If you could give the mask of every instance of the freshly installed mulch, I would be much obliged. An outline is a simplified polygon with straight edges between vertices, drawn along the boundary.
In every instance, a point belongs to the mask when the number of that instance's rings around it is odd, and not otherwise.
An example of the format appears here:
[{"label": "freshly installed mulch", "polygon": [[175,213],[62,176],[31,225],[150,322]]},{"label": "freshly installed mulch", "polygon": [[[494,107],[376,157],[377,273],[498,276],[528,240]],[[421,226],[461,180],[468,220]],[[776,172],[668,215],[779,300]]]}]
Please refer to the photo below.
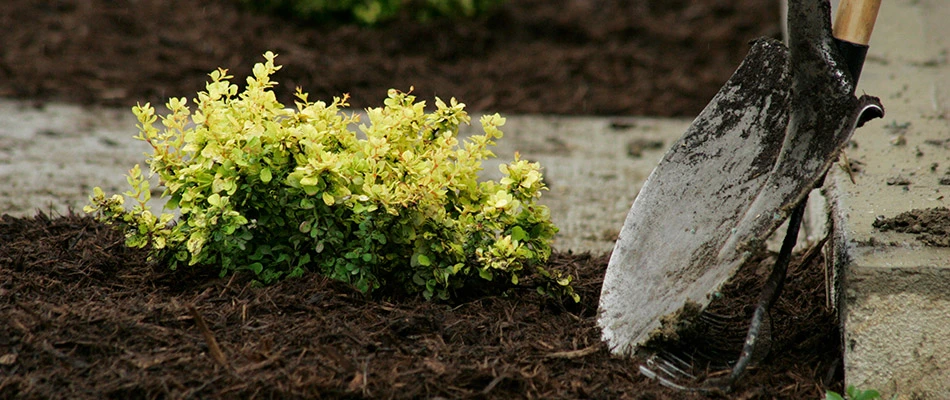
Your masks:
[{"label": "freshly installed mulch", "polygon": [[695,116],[731,74],[750,47],[746,42],[759,36],[779,36],[779,0],[509,0],[496,15],[476,21],[438,21],[422,25],[407,18],[369,30],[352,26],[329,26],[252,13],[236,6],[238,0],[51,0],[4,0],[0,15],[3,44],[0,54],[0,96],[128,106],[147,101],[163,105],[169,96],[193,98],[204,86],[208,73],[222,66],[238,77],[246,76],[265,51],[274,51],[285,68],[277,75],[283,100],[288,101],[297,85],[310,93],[312,101],[350,93],[352,107],[379,106],[389,87],[405,91],[412,87],[424,99],[456,97],[472,110],[511,113]]},{"label": "freshly installed mulch", "polygon": [[[0,322],[0,398],[397,398],[531,398],[554,399],[594,398],[689,399],[705,396],[666,389],[638,374],[639,360],[612,358],[599,338],[595,315],[606,257],[557,253],[550,262],[551,267],[574,274],[581,304],[560,303],[528,289],[505,296],[476,298],[450,304],[411,299],[396,301],[368,298],[348,287],[313,274],[261,288],[242,277],[220,279],[211,271],[171,271],[148,262],[143,252],[126,248],[119,233],[86,217],[69,216],[52,218],[41,215],[35,218],[0,218]],[[771,352],[726,398],[818,399],[826,388],[840,390],[840,348],[833,313],[826,309],[821,257],[805,265],[793,260],[785,293],[773,310]],[[766,271],[757,263],[750,263],[711,308],[748,314]]]}]

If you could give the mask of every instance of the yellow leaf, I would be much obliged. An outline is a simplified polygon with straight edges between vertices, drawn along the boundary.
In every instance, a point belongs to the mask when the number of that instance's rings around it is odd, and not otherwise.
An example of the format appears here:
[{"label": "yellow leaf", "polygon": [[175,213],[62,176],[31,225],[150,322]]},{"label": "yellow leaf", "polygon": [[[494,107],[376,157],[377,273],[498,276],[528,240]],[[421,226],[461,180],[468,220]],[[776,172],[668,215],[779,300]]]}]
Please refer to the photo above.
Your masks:
[{"label": "yellow leaf", "polygon": [[211,206],[215,206],[216,207],[220,205],[221,201],[220,195],[216,193],[215,193],[208,196],[207,201]]}]

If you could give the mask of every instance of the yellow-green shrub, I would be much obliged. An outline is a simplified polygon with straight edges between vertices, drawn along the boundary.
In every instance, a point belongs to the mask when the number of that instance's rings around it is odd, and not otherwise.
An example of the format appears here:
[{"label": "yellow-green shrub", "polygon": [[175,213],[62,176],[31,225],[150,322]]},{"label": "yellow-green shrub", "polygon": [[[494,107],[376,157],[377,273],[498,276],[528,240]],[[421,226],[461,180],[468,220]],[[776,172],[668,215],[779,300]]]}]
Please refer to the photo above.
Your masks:
[{"label": "yellow-green shrub", "polygon": [[264,63],[256,64],[242,93],[223,69],[213,72],[205,91],[198,93],[194,112],[184,98],[168,100],[169,114],[161,118],[162,130],[154,126],[158,118],[150,104],[134,107],[141,138],[154,148],[147,161],[165,189],[166,209],[181,213],[177,220],[169,213],[154,215],[146,206],[151,189],[137,164],[127,178],[132,189],[125,194],[137,203],[127,211],[123,195],[107,196],[97,187],[86,211],[126,229],[128,246],[150,247],[156,256],[176,267],[182,264],[220,268],[221,275],[234,271],[248,270],[264,283],[312,270],[368,291],[383,288],[445,299],[463,287],[510,288],[526,275],[536,276],[540,291],[575,297],[568,278],[542,268],[551,253],[549,243],[556,231],[546,207],[535,203],[545,188],[538,165],[518,158],[500,167],[504,177],[498,181],[477,181],[482,160],[494,156],[489,149],[502,134],[499,128],[505,120],[497,114],[481,117],[484,135],[473,135],[461,144],[457,136],[459,125],[471,121],[462,104],[453,99],[447,104],[437,98],[431,114],[411,94],[390,90],[383,107],[365,110],[369,121],[361,124],[357,114],[345,114],[346,97],[312,103],[298,88],[296,109],[288,109],[276,100],[269,77],[281,67],[274,65],[275,54],[267,52]]}]

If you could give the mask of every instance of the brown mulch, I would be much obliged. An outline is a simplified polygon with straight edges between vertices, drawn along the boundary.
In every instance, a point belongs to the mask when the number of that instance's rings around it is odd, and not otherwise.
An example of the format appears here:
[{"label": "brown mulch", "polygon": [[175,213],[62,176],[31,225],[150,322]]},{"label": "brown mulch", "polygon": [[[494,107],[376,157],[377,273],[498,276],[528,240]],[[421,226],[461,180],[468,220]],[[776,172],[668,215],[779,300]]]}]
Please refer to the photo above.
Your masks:
[{"label": "brown mulch", "polygon": [[297,86],[311,93],[310,99],[328,99],[349,92],[353,107],[378,106],[389,88],[414,91],[423,99],[455,97],[476,111],[516,113],[678,116],[693,117],[709,101],[745,55],[751,38],[779,35],[778,0],[509,0],[496,15],[473,21],[438,21],[422,25],[407,18],[371,30],[352,26],[329,26],[253,13],[236,6],[237,0],[50,0],[5,0],[0,15],[3,44],[0,54],[0,96],[126,106],[141,102],[164,104],[168,97],[191,97],[204,88],[208,73],[219,67],[229,68],[236,77],[246,76],[265,51],[274,51],[285,68],[277,75],[283,100],[288,100]]},{"label": "brown mulch", "polygon": [[[368,298],[346,286],[311,274],[262,288],[241,277],[227,279],[199,271],[170,271],[147,261],[143,252],[123,247],[121,234],[86,217],[70,216],[52,218],[42,215],[32,218],[3,217],[0,222],[0,323],[0,398],[545,398],[594,398],[687,399],[705,396],[669,390],[638,374],[639,361],[612,357],[600,340],[595,316],[606,257],[583,254],[555,254],[549,266],[574,274],[581,303],[558,303],[531,290],[449,304],[413,299],[397,302]],[[840,347],[833,313],[826,309],[821,257],[804,266],[793,260],[785,293],[773,310],[771,351],[726,398],[821,398],[825,388],[840,390]],[[712,308],[749,311],[765,272],[759,263],[750,263]]]},{"label": "brown mulch", "polygon": [[[144,252],[126,249],[117,233],[83,216],[40,216],[33,218],[0,217],[0,398],[585,398],[690,399],[705,395],[668,390],[638,373],[640,360],[611,358],[600,340],[595,316],[606,259],[604,255],[556,253],[549,266],[573,274],[581,304],[562,304],[528,291],[449,304],[412,299],[401,301],[367,298],[347,286],[312,275],[260,288],[244,277],[220,278],[213,271],[185,270],[174,272],[146,260]],[[267,49],[279,53],[278,93],[286,102],[297,85],[319,100],[350,92],[353,107],[378,106],[388,87],[407,90],[411,85],[422,99],[456,97],[472,110],[508,113],[686,116],[696,115],[744,57],[750,38],[778,35],[777,0],[509,0],[497,15],[476,21],[417,24],[404,18],[382,27],[323,26],[249,12],[226,0],[191,1],[179,0],[6,0],[0,11],[0,96],[126,107],[139,102],[163,103],[170,96],[194,97],[214,68],[225,67],[241,78]],[[821,256],[808,263],[792,262],[785,291],[772,314],[770,353],[724,398],[822,398],[826,389],[842,391],[840,338],[834,313],[826,308]],[[737,315],[734,330],[741,332],[765,273],[761,264],[750,262],[711,307]],[[708,345],[700,341],[684,349]]]}]

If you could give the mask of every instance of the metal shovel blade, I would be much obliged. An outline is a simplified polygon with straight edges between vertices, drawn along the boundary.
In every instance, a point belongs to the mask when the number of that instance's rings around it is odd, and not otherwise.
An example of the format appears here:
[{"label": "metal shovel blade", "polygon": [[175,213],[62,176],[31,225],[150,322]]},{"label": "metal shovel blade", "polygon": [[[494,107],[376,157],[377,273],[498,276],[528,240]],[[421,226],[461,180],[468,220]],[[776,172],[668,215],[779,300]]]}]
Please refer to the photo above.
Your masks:
[{"label": "metal shovel blade", "polygon": [[659,163],[642,188],[630,210],[609,262],[601,293],[599,322],[603,338],[615,354],[631,354],[655,334],[675,329],[676,322],[694,316],[707,306],[713,294],[764,242],[825,175],[858,124],[868,116],[883,116],[883,108],[874,97],[855,98],[853,81],[831,37],[830,6],[827,0],[794,0],[789,2],[790,50],[780,43],[768,40],[757,40],[739,68]]},{"label": "metal shovel blade", "polygon": [[660,328],[660,317],[677,313],[689,302],[695,303],[700,309],[706,305],[709,288],[718,287],[746,259],[743,253],[732,254],[721,260],[719,256],[735,225],[763,187],[779,155],[785,135],[790,98],[790,78],[787,48],[777,41],[760,39],[754,43],[748,55],[735,72],[664,157],[644,183],[626,219],[610,259],[602,288],[599,323],[602,329],[602,336],[614,353],[631,354],[654,331]]}]

